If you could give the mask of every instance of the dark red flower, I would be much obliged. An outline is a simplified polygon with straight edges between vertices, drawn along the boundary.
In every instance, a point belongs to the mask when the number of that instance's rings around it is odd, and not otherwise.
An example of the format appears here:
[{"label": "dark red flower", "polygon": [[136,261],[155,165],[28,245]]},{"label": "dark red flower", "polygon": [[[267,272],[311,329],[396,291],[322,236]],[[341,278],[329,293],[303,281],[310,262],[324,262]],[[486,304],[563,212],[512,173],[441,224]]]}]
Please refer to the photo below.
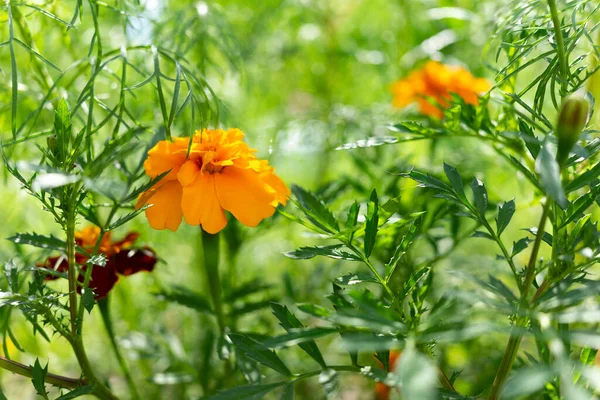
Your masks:
[{"label": "dark red flower", "polygon": [[[128,276],[141,271],[152,271],[157,261],[156,253],[150,247],[137,248],[133,246],[139,235],[134,232],[129,233],[121,240],[113,242],[110,238],[110,231],[101,238],[98,248],[98,252],[104,254],[108,259],[104,266],[97,265],[93,266],[89,287],[93,289],[96,299],[105,298],[120,278],[118,274]],[[96,227],[87,227],[75,234],[77,245],[87,251],[92,252],[98,240],[100,229]],[[66,256],[62,255],[57,257],[49,257],[45,262],[39,266],[61,272],[68,272],[68,264]],[[77,252],[75,259],[83,272],[87,271],[89,256]],[[82,285],[84,281],[84,274],[79,274],[79,281]],[[45,279],[53,280],[58,277],[48,274]],[[77,291],[81,294],[81,286],[77,286]]]}]

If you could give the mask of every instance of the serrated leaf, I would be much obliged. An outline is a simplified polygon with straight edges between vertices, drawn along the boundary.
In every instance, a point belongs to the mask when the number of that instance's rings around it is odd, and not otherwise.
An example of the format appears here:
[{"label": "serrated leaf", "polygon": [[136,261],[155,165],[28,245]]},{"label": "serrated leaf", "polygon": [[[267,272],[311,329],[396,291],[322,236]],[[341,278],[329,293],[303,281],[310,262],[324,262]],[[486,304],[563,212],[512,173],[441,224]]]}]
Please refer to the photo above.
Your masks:
[{"label": "serrated leaf", "polygon": [[143,212],[148,208],[151,206],[149,205],[145,205],[140,208],[132,212],[121,217],[116,221],[110,224],[106,229],[108,231],[113,230],[123,225],[131,220]]},{"label": "serrated leaf", "polygon": [[514,200],[510,200],[510,201],[502,203],[499,207],[498,215],[496,219],[497,235],[500,236],[505,229],[509,224],[514,214],[516,209]]},{"label": "serrated leaf", "polygon": [[208,397],[208,400],[230,400],[234,399],[239,400],[256,400],[261,399],[268,393],[279,387],[286,385],[289,381],[283,381],[274,383],[266,384],[252,385],[240,386],[230,389],[221,391],[215,395]]},{"label": "serrated leaf", "polygon": [[10,260],[5,263],[4,270],[7,281],[9,285],[10,290],[15,293],[18,293],[19,289],[19,285],[18,268],[14,261],[15,260]]},{"label": "serrated leaf", "polygon": [[448,164],[444,163],[444,171],[458,197],[465,202],[467,200],[465,194],[461,176],[460,175],[456,168]]},{"label": "serrated leaf", "polygon": [[334,259],[338,259],[350,261],[362,261],[359,257],[346,251],[340,250],[341,245],[332,245],[329,246],[302,247],[294,251],[284,253],[285,256],[292,259],[310,259],[316,256],[325,256]]},{"label": "serrated leaf", "polygon": [[543,188],[547,196],[554,200],[563,210],[568,204],[562,184],[561,177],[560,168],[555,158],[550,149],[548,142],[545,142],[542,147],[535,163],[535,169],[539,176]]},{"label": "serrated leaf", "polygon": [[64,251],[66,248],[66,243],[63,241],[53,236],[47,236],[41,235],[34,233],[20,233],[6,239],[17,244],[25,244],[45,249],[48,249]]},{"label": "serrated leaf", "polygon": [[[271,306],[273,310],[273,313],[279,321],[282,327],[288,332],[292,331],[294,329],[301,329],[305,327],[298,318],[285,306],[276,303],[272,303]],[[320,365],[323,367],[327,366],[318,347],[314,341],[310,340],[299,344],[300,349],[301,348]]]},{"label": "serrated leaf", "polygon": [[476,205],[478,213],[481,218],[485,218],[485,213],[487,209],[488,203],[488,196],[487,191],[483,183],[478,178],[474,178],[471,184],[471,188],[473,192],[474,201]]},{"label": "serrated leaf", "polygon": [[88,288],[82,288],[81,300],[85,308],[88,312],[90,314],[95,304],[95,295],[92,289]]},{"label": "serrated leaf", "polygon": [[351,241],[354,234],[354,228],[356,227],[358,218],[359,210],[359,206],[358,202],[355,201],[348,210],[346,222],[346,229],[349,230],[348,237]]},{"label": "serrated leaf", "polygon": [[90,257],[86,262],[88,264],[94,265],[96,266],[105,267],[108,260],[105,254],[99,253],[101,254],[96,254]]},{"label": "serrated leaf", "polygon": [[319,199],[313,194],[296,185],[292,185],[292,191],[303,211],[309,219],[318,227],[330,233],[337,233],[339,229],[337,221],[330,210],[327,207],[323,201]]},{"label": "serrated leaf", "polygon": [[45,387],[45,381],[48,371],[48,364],[43,368],[37,358],[31,370],[32,374],[32,378],[31,380],[35,389],[37,393],[45,399],[48,399],[48,393]]},{"label": "serrated leaf", "polygon": [[495,241],[495,239],[493,236],[486,232],[480,231],[475,231],[471,236],[471,237],[476,238],[483,238]]},{"label": "serrated leaf", "polygon": [[400,243],[396,248],[394,254],[390,260],[385,266],[386,272],[386,284],[390,280],[400,260],[414,240],[418,233],[423,220],[422,215],[419,215],[410,225],[407,232],[402,239]]},{"label": "serrated leaf", "polygon": [[379,219],[378,214],[379,210],[378,199],[377,194],[375,188],[371,194],[370,199],[367,206],[367,211],[365,227],[364,248],[365,254],[367,258],[371,255],[373,249],[375,244],[378,228],[378,221]]},{"label": "serrated leaf", "polygon": [[287,377],[291,377],[292,373],[274,351],[271,350],[254,340],[245,335],[238,333],[230,333],[228,336],[235,346],[241,350],[249,357],[266,366]]},{"label": "serrated leaf", "polygon": [[86,386],[82,386],[75,389],[57,398],[56,400],[69,400],[74,399],[81,396],[92,393],[94,388],[91,384]]},{"label": "serrated leaf", "polygon": [[[327,328],[318,327],[314,328],[293,328],[289,330],[287,334],[272,337],[261,343],[268,348],[281,348],[295,345],[310,344],[314,343],[314,339],[320,338],[337,332],[336,328]],[[313,356],[310,352],[309,355]],[[311,348],[312,351],[315,348]],[[317,352],[318,348],[316,348]]]},{"label": "serrated leaf", "polygon": [[524,237],[513,243],[513,245],[511,253],[511,257],[515,256],[527,248],[528,246],[532,241],[532,240],[527,237]]}]

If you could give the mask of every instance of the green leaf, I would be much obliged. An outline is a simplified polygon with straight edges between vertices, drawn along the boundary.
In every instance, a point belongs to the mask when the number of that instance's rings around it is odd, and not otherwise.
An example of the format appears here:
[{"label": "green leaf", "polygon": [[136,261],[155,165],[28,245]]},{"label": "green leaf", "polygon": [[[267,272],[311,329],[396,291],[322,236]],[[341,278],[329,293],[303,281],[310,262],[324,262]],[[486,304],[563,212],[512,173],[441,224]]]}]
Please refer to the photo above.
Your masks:
[{"label": "green leaf", "polygon": [[331,245],[328,246],[302,247],[294,251],[284,253],[285,256],[292,259],[310,259],[316,256],[325,256],[334,259],[338,259],[350,261],[362,261],[359,257],[346,251],[340,250],[341,245]]},{"label": "green leaf", "polygon": [[54,125],[55,132],[57,139],[57,153],[59,161],[64,161],[69,151],[68,147],[71,139],[71,135],[72,127],[69,108],[67,103],[63,97],[59,102],[55,110]]},{"label": "green leaf", "polygon": [[600,161],[590,169],[580,174],[571,181],[565,186],[565,192],[570,193],[583,187],[589,184],[600,176]]},{"label": "green leaf", "polygon": [[486,232],[482,231],[475,231],[471,236],[471,237],[476,238],[483,238],[495,241],[495,239],[493,236]]},{"label": "green leaf", "polygon": [[8,400],[4,394],[1,387],[0,388],[0,400]]},{"label": "green leaf", "polygon": [[409,227],[407,232],[402,239],[400,243],[395,250],[394,254],[390,260],[385,266],[386,270],[386,284],[390,280],[400,260],[405,253],[416,237],[418,233],[423,220],[422,213],[413,221]]},{"label": "green leaf", "polygon": [[532,241],[532,240],[527,237],[524,237],[513,243],[513,245],[511,253],[511,258],[515,256],[527,248],[528,246]]},{"label": "green leaf", "polygon": [[235,346],[244,352],[247,356],[287,377],[291,377],[292,373],[276,354],[275,352],[262,345],[262,344],[252,339],[245,335],[238,333],[230,333],[228,336]]},{"label": "green leaf", "polygon": [[292,191],[303,211],[309,219],[318,227],[330,233],[336,233],[339,231],[338,222],[322,200],[319,199],[313,194],[296,185],[292,185]]},{"label": "green leaf", "polygon": [[496,221],[497,232],[498,238],[505,229],[509,224],[515,212],[515,204],[514,199],[507,202],[502,203],[499,207],[498,215]]},{"label": "green leaf", "polygon": [[47,400],[48,398],[48,393],[45,387],[45,381],[48,371],[48,364],[44,367],[42,367],[37,357],[31,371],[32,373],[32,382],[35,389],[38,394]]},{"label": "green leaf", "polygon": [[95,295],[92,289],[88,288],[82,288],[81,300],[85,308],[88,312],[90,314],[95,304]]},{"label": "green leaf", "polygon": [[221,391],[215,395],[209,397],[207,400],[256,400],[261,399],[268,393],[275,389],[288,384],[288,381],[283,381],[274,383],[266,384],[252,385],[240,386],[227,390]]},{"label": "green leaf", "polygon": [[550,149],[549,143],[545,142],[541,149],[535,164],[535,169],[539,176],[543,188],[547,196],[556,202],[563,210],[568,204],[562,184],[561,179],[560,168],[555,158]]},{"label": "green leaf", "polygon": [[[299,328],[297,329],[293,328],[288,330],[288,333],[270,338],[262,342],[263,345],[269,348],[280,348],[292,346],[297,344],[301,345],[307,343],[314,344],[314,339],[320,338],[337,332],[338,331],[334,328],[314,327],[316,328]],[[314,349],[318,350],[315,343],[315,348],[311,347],[311,353]],[[309,355],[313,356],[310,352]]]},{"label": "green leaf", "polygon": [[94,265],[96,266],[105,267],[108,260],[105,254],[99,253],[101,254],[96,254],[90,257],[86,262],[88,264]]},{"label": "green leaf", "polygon": [[179,285],[171,287],[169,291],[162,291],[156,294],[159,299],[179,304],[202,313],[211,314],[213,313],[210,302],[202,295]]},{"label": "green leaf", "polygon": [[106,229],[108,231],[113,230],[123,225],[131,220],[143,212],[148,208],[151,206],[149,205],[144,205],[144,206],[132,212],[121,217],[116,221],[110,224]]},{"label": "green leaf", "polygon": [[[298,318],[285,306],[276,303],[272,303],[271,306],[273,310],[273,313],[279,321],[282,327],[288,332],[292,331],[294,329],[301,329],[305,327]],[[321,366],[325,368],[326,364],[322,355],[316,344],[312,339],[299,344],[300,349],[301,348]]]},{"label": "green leaf", "polygon": [[371,194],[367,207],[366,223],[365,227],[364,248],[365,254],[367,258],[371,255],[373,249],[375,244],[378,228],[378,219],[379,221],[378,212],[378,199],[377,194],[375,188]]},{"label": "green leaf", "polygon": [[480,180],[475,177],[471,184],[471,188],[473,192],[474,197],[474,201],[476,205],[478,213],[481,218],[485,219],[485,213],[487,209],[488,203],[488,196],[487,191],[484,185]]},{"label": "green leaf", "polygon": [[56,400],[69,400],[74,399],[81,396],[92,393],[94,388],[91,384],[86,386],[82,386],[75,389],[57,398]]},{"label": "green leaf", "polygon": [[464,189],[461,176],[460,175],[456,168],[448,164],[444,163],[444,171],[458,197],[463,201],[467,202],[466,195],[465,197]]},{"label": "green leaf", "polygon": [[[260,384],[262,379],[262,375],[260,369],[259,363],[254,360],[247,357],[241,350],[234,346],[236,364],[244,376],[244,377],[249,384]],[[210,364],[206,364],[206,368],[210,368]]]},{"label": "green leaf", "polygon": [[379,146],[387,144],[394,144],[399,142],[399,138],[394,136],[374,136],[352,142],[346,143],[336,148],[335,150],[347,150],[359,148],[363,148]]},{"label": "green leaf", "polygon": [[5,274],[10,290],[14,293],[18,293],[19,289],[19,285],[18,268],[14,261],[15,260],[10,260],[5,263],[4,270]]},{"label": "green leaf", "polygon": [[448,194],[454,197],[455,196],[452,190],[448,185],[441,181],[433,177],[414,170],[411,170],[408,174],[404,175],[414,180],[418,183],[420,187],[430,188],[435,189],[439,192]]},{"label": "green leaf", "polygon": [[357,223],[360,206],[359,206],[358,202],[355,201],[348,210],[348,212],[346,222],[346,229],[349,230],[348,237],[351,241],[354,234],[354,228],[356,227]]},{"label": "green leaf", "polygon": [[25,244],[45,249],[65,251],[66,247],[66,243],[63,241],[53,236],[47,236],[41,235],[34,233],[21,233],[6,239],[17,244]]}]

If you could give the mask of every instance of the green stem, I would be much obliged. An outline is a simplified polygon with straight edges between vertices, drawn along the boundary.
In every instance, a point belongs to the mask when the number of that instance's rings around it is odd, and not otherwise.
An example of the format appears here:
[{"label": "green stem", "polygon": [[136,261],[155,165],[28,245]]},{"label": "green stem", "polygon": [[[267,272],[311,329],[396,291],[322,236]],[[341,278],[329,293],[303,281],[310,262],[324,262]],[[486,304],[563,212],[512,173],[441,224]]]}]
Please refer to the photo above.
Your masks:
[{"label": "green stem", "polygon": [[70,342],[72,346],[83,373],[83,374],[94,387],[93,390],[93,394],[100,399],[105,400],[119,400],[95,375],[86,353],[81,336],[79,336]]},{"label": "green stem", "polygon": [[121,353],[116,341],[110,313],[109,297],[107,297],[102,299],[98,300],[98,305],[102,316],[103,322],[107,332],[114,352],[124,375],[127,381],[131,393],[132,399],[139,400],[140,398],[137,388],[124,358]]},{"label": "green stem", "polygon": [[569,74],[567,61],[566,54],[564,48],[563,38],[559,16],[555,0],[548,0],[548,4],[550,9],[554,30],[556,42],[557,53],[559,61],[560,72],[561,76],[561,98],[565,96],[567,92],[568,78]]},{"label": "green stem", "polygon": [[[69,294],[69,304],[71,332],[69,336],[65,336],[71,345],[82,370],[83,374],[94,388],[93,393],[99,398],[105,400],[117,400],[118,398],[101,382],[97,378],[94,373],[84,348],[81,333],[77,326],[78,311],[77,306],[77,286],[78,272],[76,267],[75,252],[75,230],[76,212],[75,199],[71,199],[65,216],[66,224],[67,246],[68,272]],[[74,189],[74,194],[79,192]]]},{"label": "green stem", "polygon": [[395,296],[383,277],[381,276],[375,267],[365,255],[359,250],[350,242],[343,243],[364,262],[371,271],[377,280],[383,287],[389,296],[392,303],[395,297]]},{"label": "green stem", "polygon": [[203,255],[202,260],[207,280],[208,287],[211,297],[215,314],[221,334],[224,334],[226,329],[225,318],[222,305],[222,301],[221,284],[219,270],[219,234],[211,234],[206,232],[201,228],[202,251]]},{"label": "green stem", "polygon": [[66,218],[67,253],[68,269],[68,279],[69,301],[70,320],[71,328],[71,334],[77,337],[77,293],[76,289],[77,285],[78,273],[76,266],[75,255],[75,214],[74,210],[68,210]]},{"label": "green stem", "polygon": [[519,316],[511,332],[511,336],[508,342],[502,359],[494,380],[489,400],[496,400],[516,358],[523,335],[523,328],[527,322],[527,318],[520,315],[524,309],[528,307],[528,297],[529,291],[535,277],[535,272],[538,255],[551,202],[548,198],[544,205],[534,244],[526,270],[526,274],[522,288],[521,295],[521,300],[518,312]]},{"label": "green stem", "polygon": [[[78,379],[70,378],[50,373],[48,373],[45,378],[45,382],[58,387],[73,389],[85,385],[84,381]],[[31,378],[33,377],[32,368],[17,362],[5,358],[0,356],[0,368],[4,369],[25,377]]]}]

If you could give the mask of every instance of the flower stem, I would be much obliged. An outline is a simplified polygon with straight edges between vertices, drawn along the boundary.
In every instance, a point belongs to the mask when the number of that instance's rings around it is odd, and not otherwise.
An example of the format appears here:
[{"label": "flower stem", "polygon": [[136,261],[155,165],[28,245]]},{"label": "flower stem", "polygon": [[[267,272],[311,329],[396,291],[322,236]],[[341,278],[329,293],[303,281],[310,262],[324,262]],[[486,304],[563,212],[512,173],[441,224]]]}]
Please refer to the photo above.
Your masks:
[{"label": "flower stem", "polygon": [[494,400],[498,399],[500,390],[509,374],[518,352],[523,335],[523,329],[528,319],[520,314],[529,304],[528,297],[529,291],[535,277],[535,268],[539,251],[550,206],[550,200],[546,200],[544,205],[535,240],[527,267],[521,293],[521,300],[518,313],[519,315],[513,328],[502,359],[494,380],[489,399]]},{"label": "flower stem", "polygon": [[221,284],[219,270],[219,234],[210,234],[201,229],[202,251],[203,255],[202,256],[203,267],[206,274],[207,282],[213,305],[214,311],[221,335],[225,333],[226,324],[222,304]]},{"label": "flower stem", "polygon": [[110,340],[112,347],[121,369],[125,377],[129,387],[132,399],[136,400],[140,399],[139,393],[125,360],[121,353],[116,341],[110,313],[109,297],[106,297],[97,301],[101,313],[102,319]]},{"label": "flower stem", "polygon": [[561,79],[561,97],[565,97],[567,89],[568,81],[568,77],[569,73],[566,55],[564,47],[563,39],[560,21],[558,12],[555,0],[548,0],[548,4],[550,9],[554,30],[556,42],[556,47],[559,63]]},{"label": "flower stem", "polygon": [[[54,386],[72,389],[85,385],[84,381],[78,379],[70,378],[50,373],[48,373],[45,378],[45,382],[54,385]],[[22,376],[31,378],[33,377],[32,368],[4,357],[0,356],[0,368],[7,370]]]},{"label": "flower stem", "polygon": [[75,200],[71,200],[65,215],[66,224],[67,246],[69,297],[70,324],[71,330],[70,335],[66,337],[72,347],[83,373],[89,384],[94,386],[93,393],[99,398],[105,400],[114,400],[118,399],[95,375],[85,351],[81,334],[81,329],[77,328],[78,309],[77,308],[77,289],[78,272],[76,267],[75,252],[75,233],[76,211]]},{"label": "flower stem", "polygon": [[75,263],[75,214],[74,210],[68,210],[66,218],[67,253],[68,267],[68,280],[69,302],[71,333],[73,336],[77,336],[77,294],[76,289],[78,272]]}]

